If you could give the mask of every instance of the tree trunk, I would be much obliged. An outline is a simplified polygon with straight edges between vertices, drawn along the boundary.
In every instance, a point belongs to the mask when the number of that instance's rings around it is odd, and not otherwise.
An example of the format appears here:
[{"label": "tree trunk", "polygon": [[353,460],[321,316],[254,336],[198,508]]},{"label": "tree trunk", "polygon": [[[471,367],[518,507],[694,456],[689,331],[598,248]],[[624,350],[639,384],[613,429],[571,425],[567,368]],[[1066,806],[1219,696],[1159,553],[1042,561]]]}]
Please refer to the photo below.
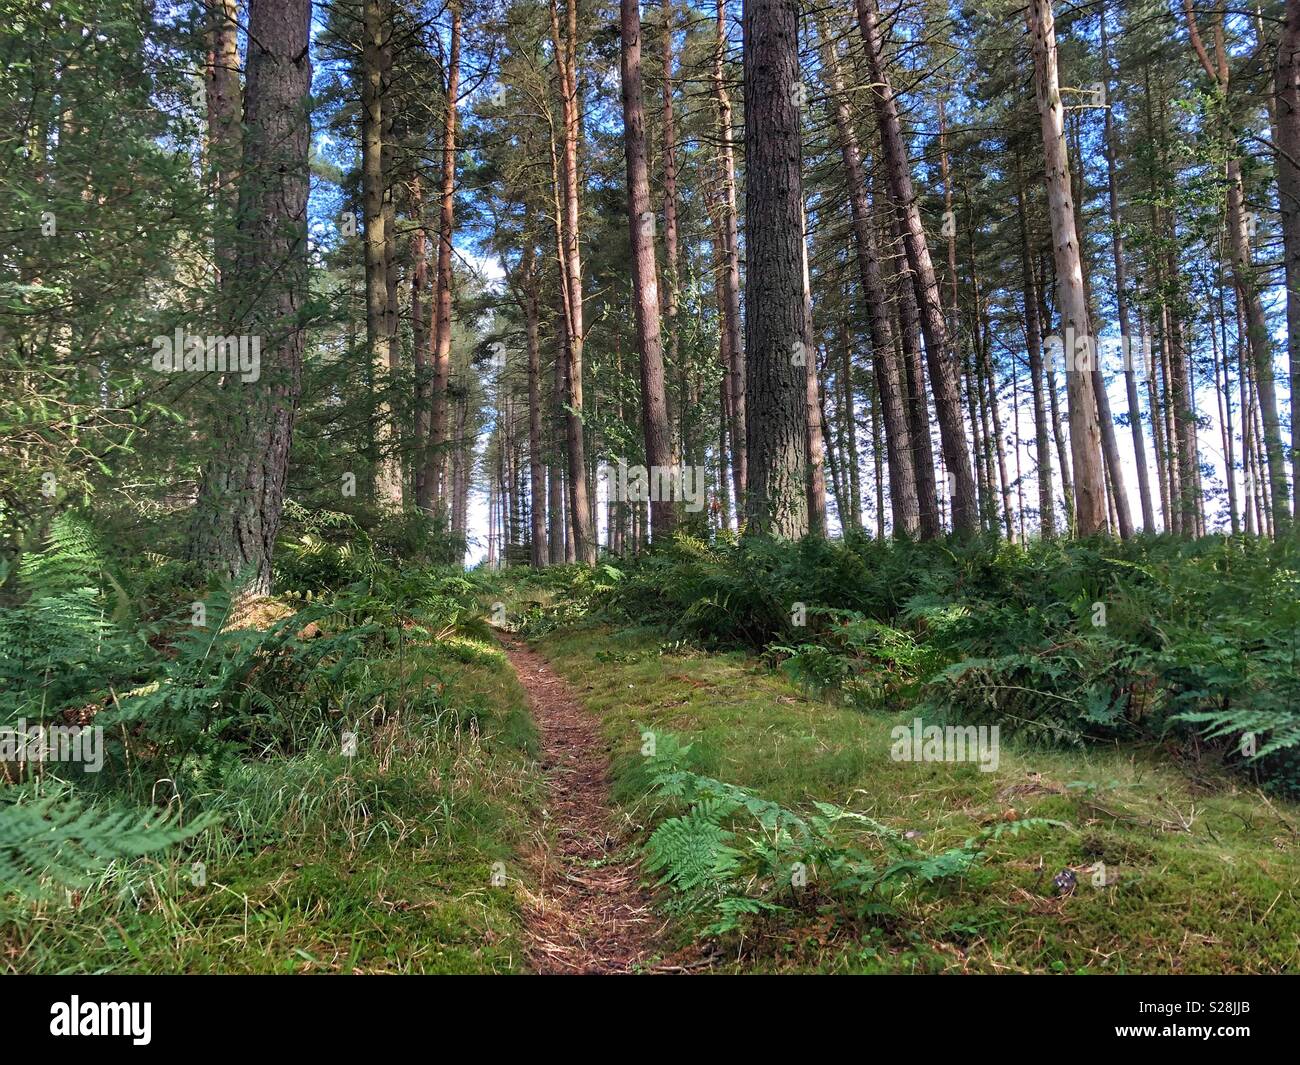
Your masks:
[{"label": "tree trunk", "polygon": [[[880,267],[880,257],[871,218],[860,149],[846,94],[838,54],[823,17],[818,19],[818,28],[833,95],[833,112],[848,189],[859,280],[866,308],[874,374],[883,417],[894,533],[914,538],[919,531],[920,517],[912,444],[898,367],[894,355],[894,340]],[[850,364],[849,345],[846,336],[844,356],[847,373]]]},{"label": "tree trunk", "polygon": [[566,2],[566,31],[561,34],[557,0],[550,0],[552,37],[561,90],[564,139],[561,161],[563,204],[560,258],[563,274],[563,293],[565,310],[568,400],[566,413],[569,509],[574,560],[592,566],[596,560],[596,548],[587,483],[583,412],[583,350],[585,339],[582,266],[580,246],[580,209],[578,163],[579,142],[581,135],[576,67],[577,57],[577,0]]},{"label": "tree trunk", "polygon": [[[671,432],[667,409],[654,236],[655,217],[650,202],[641,65],[641,27],[638,0],[620,0],[621,51],[621,77],[628,201],[628,218],[632,264],[632,282],[640,369],[643,427],[646,462],[650,469],[651,485],[656,485],[673,467]],[[652,531],[656,540],[669,538],[676,524],[675,503],[670,497],[651,500]]]},{"label": "tree trunk", "polygon": [[1111,102],[1110,67],[1106,24],[1107,14],[1104,6],[1100,13],[1101,57],[1106,99],[1104,118],[1104,132],[1115,288],[1121,340],[1125,343],[1124,379],[1143,519],[1144,532],[1155,533],[1156,527],[1142,425],[1141,407],[1134,364],[1134,350],[1140,338],[1132,334],[1128,301],[1126,261],[1119,208],[1113,115]]},{"label": "tree trunk", "polygon": [[1225,463],[1225,481],[1229,505],[1231,533],[1235,536],[1240,532],[1240,520],[1236,488],[1234,447],[1229,387],[1227,372],[1227,337],[1223,293],[1223,279],[1220,271],[1217,295],[1218,309],[1216,330],[1215,315],[1211,316],[1210,324],[1215,392],[1220,429],[1220,442]]},{"label": "tree trunk", "polygon": [[[1068,449],[1059,408],[1059,393],[1053,360],[1048,357],[1044,363],[1050,419],[1058,464],[1061,476],[1063,499],[1068,535],[1073,537],[1075,528],[1073,483]],[[1045,297],[1048,285],[1046,263],[1040,262],[1038,266],[1038,282],[1039,310],[1040,322],[1050,322],[1050,311]]]},{"label": "tree trunk", "polygon": [[432,504],[445,514],[447,510],[447,460],[452,297],[452,260],[454,229],[454,202],[456,182],[456,134],[461,24],[460,3],[451,5],[451,31],[442,157],[439,239],[435,292],[436,314],[432,366],[430,431],[425,475]]},{"label": "tree trunk", "polygon": [[741,329],[739,248],[736,181],[734,156],[732,110],[724,74],[724,63],[727,45],[725,0],[716,0],[715,37],[711,82],[717,113],[718,137],[718,159],[722,188],[721,205],[725,256],[722,271],[724,303],[722,327],[726,333],[730,360],[728,378],[731,419],[729,434],[732,444],[732,466],[734,490],[738,517],[744,513],[743,501],[748,479],[746,393],[744,352]]},{"label": "tree trunk", "polygon": [[808,406],[807,359],[814,358],[807,326],[804,257],[798,50],[799,7],[795,0],[747,0],[744,11],[744,51],[746,191],[746,251],[747,311],[745,325],[745,366],[749,476],[745,508],[750,532],[799,539],[808,532]]},{"label": "tree trunk", "polygon": [[[662,42],[662,140],[665,286],[664,314],[667,337],[666,364],[678,372],[680,383],[680,411],[679,424],[682,463],[696,465],[698,443],[692,432],[698,398],[692,394],[692,378],[689,366],[681,360],[678,318],[679,298],[679,253],[676,131],[673,98],[673,0],[661,0]],[[669,408],[669,397],[665,393],[665,404],[670,425],[674,419]]]},{"label": "tree trunk", "polygon": [[1277,109],[1277,168],[1287,294],[1287,337],[1291,432],[1292,486],[1297,498],[1295,529],[1300,530],[1300,423],[1300,0],[1286,0],[1285,23],[1278,46],[1276,72]]},{"label": "tree trunk", "polygon": [[1016,157],[1017,203],[1020,230],[1026,341],[1028,354],[1034,419],[1040,518],[1040,534],[1045,540],[1055,537],[1055,513],[1051,448],[1046,406],[1044,398],[1042,330],[1038,307],[1039,301],[1030,250],[1021,162],[1019,153]]},{"label": "tree trunk", "polygon": [[[730,528],[730,507],[731,491],[736,487],[734,480],[736,449],[733,431],[736,423],[732,412],[731,369],[735,362],[731,352],[732,335],[726,325],[728,300],[725,276],[728,258],[722,193],[719,188],[718,196],[710,197],[709,204],[714,235],[713,244],[713,280],[719,327],[719,432],[718,445],[719,491],[723,528]],[[732,478],[729,486],[725,476],[730,457]],[[738,504],[741,497],[736,495]]]},{"label": "tree trunk", "polygon": [[429,411],[425,385],[431,353],[431,336],[426,311],[425,295],[428,290],[428,242],[424,222],[424,199],[420,175],[411,177],[408,190],[410,213],[415,223],[410,241],[412,349],[415,378],[413,394],[414,464],[415,500],[417,507],[428,511],[430,502],[425,463],[420,460],[429,437]]},{"label": "tree trunk", "polygon": [[[901,250],[902,233],[899,215],[891,206],[886,215],[891,219],[894,244],[901,249],[894,256],[896,281],[895,298],[899,313],[898,350],[897,358],[902,368],[902,382],[905,386],[907,399],[906,408],[919,510],[919,536],[923,541],[940,537],[943,530],[931,434],[931,420],[926,394],[916,290],[906,256]],[[876,205],[881,202],[877,194]]]},{"label": "tree trunk", "polygon": [[[1228,239],[1234,283],[1245,310],[1247,334],[1255,381],[1267,469],[1273,528],[1278,535],[1288,528],[1290,521],[1285,454],[1282,445],[1274,376],[1272,344],[1255,268],[1251,260],[1250,240],[1240,159],[1232,156],[1226,163]],[[1230,67],[1225,42],[1223,7],[1217,8],[1214,38],[1215,57],[1212,61],[1202,42],[1191,0],[1182,0],[1193,50],[1216,91],[1227,101],[1229,90]],[[1294,63],[1294,45],[1288,46],[1285,40],[1298,13],[1291,2],[1287,6],[1287,26],[1279,50],[1279,63],[1286,47],[1292,47],[1292,58],[1286,61]],[[1279,114],[1279,136],[1285,120],[1295,123],[1294,115]],[[1290,311],[1288,307],[1288,338],[1290,334]],[[1279,111],[1286,111],[1285,101]]]},{"label": "tree trunk", "polygon": [[1074,347],[1070,337],[1091,340],[1092,336],[1084,291],[1079,241],[1075,226],[1057,69],[1055,32],[1050,0],[1030,0],[1026,16],[1034,53],[1035,87],[1042,128],[1049,210],[1053,234],[1059,308],[1065,349],[1071,451],[1073,462],[1076,535],[1087,537],[1106,530],[1106,504],[1102,468],[1101,437],[1090,353]]},{"label": "tree trunk", "polygon": [[[843,416],[849,498],[852,515],[850,524],[854,529],[861,528],[862,502],[860,478],[856,404],[852,358],[852,335],[847,314],[841,322],[841,351],[842,355],[841,372],[843,383]],[[892,341],[890,348],[892,357]]]},{"label": "tree trunk", "polygon": [[809,531],[812,535],[825,536],[827,528],[824,427],[817,369],[816,346],[813,342],[813,330],[811,284],[808,257],[808,241],[806,204],[801,202],[801,217],[802,237],[801,241],[804,308],[804,334],[808,339],[808,356],[805,360],[805,375],[807,411],[807,451],[809,463],[806,487],[809,518]]},{"label": "tree trunk", "polygon": [[242,99],[238,42],[238,9],[236,0],[214,0],[210,7],[209,48],[210,54],[206,72],[207,129],[208,136],[207,151],[211,181],[216,201],[216,217],[214,223],[214,257],[217,265],[219,290],[222,294],[220,314],[228,328],[235,324],[229,317],[236,294],[232,290],[238,253],[236,231],[239,190],[238,171],[242,146]]},{"label": "tree trunk", "polygon": [[857,12],[874,90],[875,108],[891,195],[901,214],[905,253],[912,272],[942,448],[953,491],[953,529],[960,535],[974,534],[979,526],[977,494],[963,421],[956,363],[945,325],[939,289],[913,188],[896,99],[885,67],[883,42],[877,19],[876,0],[857,0]]},{"label": "tree trunk", "polygon": [[397,454],[396,428],[391,401],[391,380],[394,367],[393,339],[389,327],[389,283],[387,267],[387,238],[384,202],[386,176],[383,165],[384,98],[383,57],[392,29],[384,0],[365,0],[363,9],[362,92],[362,169],[367,335],[377,398],[375,413],[374,498],[380,508],[397,508],[402,504],[402,476]]},{"label": "tree trunk", "polygon": [[531,237],[526,236],[520,272],[520,285],[526,329],[528,388],[531,564],[537,569],[547,564],[548,558],[546,511],[546,474],[542,442],[542,409],[540,351],[540,293],[535,251]]},{"label": "tree trunk", "polygon": [[[1131,513],[1110,403],[1100,359],[1099,345],[1094,351],[1092,363],[1092,380],[1096,401],[1106,479],[1109,486],[1108,503],[1114,519],[1114,525],[1122,539],[1130,539],[1133,534]],[[1084,232],[1082,206],[1086,193],[1086,169],[1079,145],[1079,122],[1075,121],[1074,151],[1080,163],[1073,175],[1074,202],[1073,207],[1076,233],[1080,239],[1079,249],[1085,306],[1089,309],[1090,321],[1100,322],[1094,306],[1088,273],[1083,268],[1086,262],[1082,241]]]},{"label": "tree trunk", "polygon": [[311,0],[252,0],[249,15],[249,37],[239,209],[239,253],[234,266],[242,303],[240,320],[261,340],[263,356],[258,380],[231,385],[240,392],[214,436],[220,442],[204,476],[190,537],[190,557],[209,573],[243,583],[243,592],[265,596],[271,589],[272,556],[281,518],[293,426],[300,394],[304,335],[301,314],[307,286],[307,212],[311,69],[308,51]]}]

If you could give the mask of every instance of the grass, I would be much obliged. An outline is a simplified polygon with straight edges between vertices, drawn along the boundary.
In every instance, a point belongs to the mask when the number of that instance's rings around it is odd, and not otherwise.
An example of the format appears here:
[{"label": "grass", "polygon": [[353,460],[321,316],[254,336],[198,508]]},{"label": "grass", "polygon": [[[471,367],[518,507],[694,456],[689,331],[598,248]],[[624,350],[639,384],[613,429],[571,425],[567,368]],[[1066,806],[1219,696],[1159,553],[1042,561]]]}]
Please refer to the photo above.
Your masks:
[{"label": "grass", "polygon": [[[536,739],[522,690],[499,649],[480,639],[453,637],[380,664],[391,673],[393,694],[429,677],[444,689],[434,711],[387,712],[374,734],[359,736],[357,757],[344,758],[337,733],[324,729],[301,753],[236,763],[206,792],[197,789],[191,801],[224,812],[221,828],[206,833],[192,853],[115,867],[97,886],[69,900],[0,911],[0,971],[60,973],[102,972],[273,973],[500,973],[521,971],[518,849],[531,831],[537,806]],[[194,861],[203,862],[206,884],[194,883]],[[493,887],[493,869],[504,873],[505,884]]]},{"label": "grass", "polygon": [[[1002,741],[999,768],[987,774],[972,764],[892,761],[890,730],[915,718],[913,709],[866,713],[812,697],[745,655],[686,652],[653,628],[616,631],[589,626],[558,631],[540,640],[540,647],[601,720],[614,755],[614,800],[645,834],[658,819],[640,752],[642,730],[677,733],[692,744],[693,769],[795,807],[820,799],[862,811],[941,850],[998,821],[1032,817],[1059,819],[1069,828],[1002,838],[991,844],[987,858],[961,881],[900,891],[884,915],[866,924],[811,910],[758,927],[746,940],[723,942],[728,970],[864,972],[1261,973],[1300,968],[1300,812],[1208,767],[1173,765],[1167,752],[1153,747],[1042,749]],[[1051,879],[1066,867],[1080,871],[1074,894],[1057,898]],[[683,942],[698,929],[687,914],[676,925]],[[1105,864],[1105,887],[1092,885],[1098,862]]]}]

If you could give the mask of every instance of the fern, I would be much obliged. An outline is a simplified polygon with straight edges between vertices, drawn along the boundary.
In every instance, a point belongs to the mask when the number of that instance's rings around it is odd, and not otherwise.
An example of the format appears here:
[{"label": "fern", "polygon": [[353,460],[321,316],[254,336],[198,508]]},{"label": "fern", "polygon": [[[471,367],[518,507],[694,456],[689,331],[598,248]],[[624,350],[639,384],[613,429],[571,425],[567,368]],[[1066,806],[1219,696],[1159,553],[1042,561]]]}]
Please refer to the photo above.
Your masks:
[{"label": "fern", "polygon": [[27,802],[7,801],[0,805],[0,891],[13,892],[25,900],[48,899],[55,888],[84,889],[114,861],[135,858],[158,851],[193,836],[215,823],[211,817],[201,817],[185,826],[166,816],[149,821],[134,811],[115,806],[87,805],[66,792]]},{"label": "fern", "polygon": [[691,748],[670,735],[660,735],[650,764],[651,786],[659,797],[687,807],[685,811],[660,821],[645,845],[646,871],[658,875],[658,885],[672,888],[684,908],[710,910],[716,917],[701,933],[716,936],[743,929],[746,921],[786,909],[798,901],[794,870],[809,879],[809,898],[827,897],[850,904],[862,917],[878,911],[882,892],[912,883],[927,884],[964,875],[983,854],[986,844],[1003,834],[1033,828],[1062,827],[1060,822],[1037,819],[1002,824],[935,855],[924,851],[900,832],[868,816],[820,801],[805,816],[742,787],[692,772],[685,765]]},{"label": "fern", "polygon": [[702,800],[683,816],[669,818],[660,824],[646,844],[646,868],[650,873],[663,872],[658,885],[670,884],[676,890],[690,892],[712,884],[724,883],[735,871],[744,852],[731,846],[735,834],[721,826],[721,820],[735,812],[735,806],[721,799]]},{"label": "fern", "polygon": [[97,534],[89,523],[75,514],[67,513],[56,516],[51,524],[44,549],[25,554],[19,563],[18,572],[19,587],[25,592],[46,596],[83,588],[98,588],[103,567],[102,551]]},{"label": "fern", "polygon": [[[33,710],[51,712],[84,700],[130,673],[140,656],[150,657],[148,646],[117,624],[128,611],[121,587],[105,568],[98,538],[89,524],[73,514],[55,517],[42,549],[25,553],[18,566],[15,581],[18,605],[0,609],[0,721]],[[100,585],[115,589],[117,604],[111,611]]]}]

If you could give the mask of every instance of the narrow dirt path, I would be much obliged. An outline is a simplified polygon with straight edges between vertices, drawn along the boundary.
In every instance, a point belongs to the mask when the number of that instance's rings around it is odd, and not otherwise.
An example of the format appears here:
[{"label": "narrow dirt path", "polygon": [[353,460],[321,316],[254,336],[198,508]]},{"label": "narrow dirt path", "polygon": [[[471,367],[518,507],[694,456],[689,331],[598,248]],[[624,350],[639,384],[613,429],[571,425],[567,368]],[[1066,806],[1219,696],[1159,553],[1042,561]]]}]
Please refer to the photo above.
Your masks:
[{"label": "narrow dirt path", "polygon": [[609,799],[609,761],[598,733],[596,720],[581,707],[569,686],[540,656],[511,634],[498,633],[508,657],[528,695],[541,738],[542,762],[548,782],[547,829],[529,861],[539,888],[529,904],[527,918],[529,960],[536,972],[547,974],[615,974],[654,970],[659,927],[636,865],[618,858],[619,843]]}]

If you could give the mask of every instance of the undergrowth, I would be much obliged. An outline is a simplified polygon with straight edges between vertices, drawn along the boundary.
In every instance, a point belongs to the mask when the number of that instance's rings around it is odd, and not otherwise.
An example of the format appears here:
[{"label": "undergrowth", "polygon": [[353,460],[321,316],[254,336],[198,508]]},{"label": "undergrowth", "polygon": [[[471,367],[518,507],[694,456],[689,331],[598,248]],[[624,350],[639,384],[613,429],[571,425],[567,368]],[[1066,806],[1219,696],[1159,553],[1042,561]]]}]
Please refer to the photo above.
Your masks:
[{"label": "undergrowth", "polygon": [[1046,818],[1019,819],[987,827],[958,845],[935,853],[926,852],[904,833],[866,815],[823,801],[814,801],[810,812],[798,813],[741,786],[696,773],[688,768],[689,746],[670,734],[656,736],[656,751],[647,768],[653,793],[685,811],[661,820],[645,844],[645,869],[674,891],[684,908],[710,910],[714,920],[700,931],[703,936],[721,936],[744,930],[746,919],[801,910],[832,910],[857,921],[894,913],[892,899],[915,886],[963,876],[984,854],[986,843],[1033,828],[1067,827]]},{"label": "undergrowth", "polygon": [[[0,594],[0,728],[93,730],[103,750],[97,772],[65,760],[0,760],[0,937],[13,967],[33,971],[93,968],[264,970],[337,966],[312,939],[322,913],[347,911],[333,932],[356,948],[348,965],[391,971],[517,967],[516,907],[509,889],[475,905],[467,901],[492,880],[489,865],[510,855],[526,821],[532,783],[522,766],[536,743],[521,694],[482,617],[483,581],[458,569],[394,566],[376,538],[358,534],[350,519],[290,521],[277,553],[276,598],[233,597],[229,587],[195,585],[184,564],[113,549],[87,519],[65,512],[20,556]],[[387,898],[423,899],[429,915],[407,923],[412,939],[373,917],[374,891]],[[361,896],[327,887],[345,864],[374,871]],[[280,914],[277,930],[249,931],[248,907]],[[286,902],[283,885],[302,880],[306,868],[327,878]],[[246,951],[230,954],[231,921],[242,921]],[[270,950],[260,962],[254,941]]]},{"label": "undergrowth", "polygon": [[711,543],[680,535],[672,543],[634,560],[606,562],[598,575],[554,572],[544,600],[524,611],[524,625],[533,636],[587,614],[622,624],[655,625],[704,647],[759,652],[799,682],[865,709],[916,705],[935,716],[962,722],[994,722],[1029,739],[1054,745],[1164,737],[1186,752],[1207,748],[1283,793],[1300,795],[1300,549],[1294,541],[1271,543],[1252,539],[1141,537],[1125,542],[1035,541],[1027,544],[808,539],[796,545],[755,538]]}]

